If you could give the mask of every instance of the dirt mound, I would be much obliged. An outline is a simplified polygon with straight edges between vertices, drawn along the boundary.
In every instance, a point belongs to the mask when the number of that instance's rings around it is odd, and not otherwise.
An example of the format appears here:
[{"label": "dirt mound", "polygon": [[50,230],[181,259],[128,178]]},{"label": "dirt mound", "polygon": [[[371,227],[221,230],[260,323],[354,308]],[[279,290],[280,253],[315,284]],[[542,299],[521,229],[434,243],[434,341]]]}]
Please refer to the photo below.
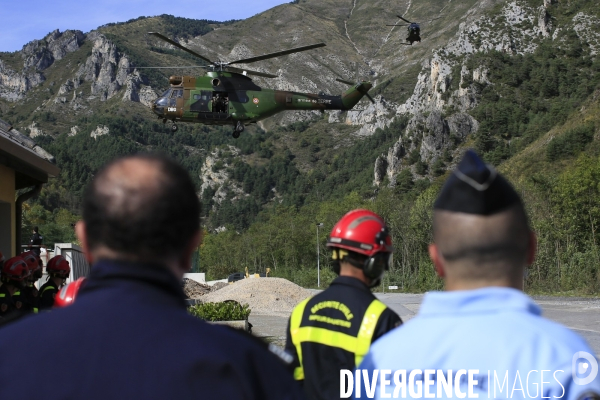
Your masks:
[{"label": "dirt mound", "polygon": [[187,298],[192,299],[197,299],[207,294],[211,291],[211,286],[204,284],[199,283],[191,279],[184,278],[183,283],[183,290]]},{"label": "dirt mound", "polygon": [[298,303],[312,294],[309,290],[303,288],[285,279],[279,278],[252,278],[250,279],[243,279],[214,292],[208,294],[202,297],[202,302],[220,302],[228,300],[233,300],[243,304],[248,304],[253,313],[258,314],[289,315],[293,309]]}]

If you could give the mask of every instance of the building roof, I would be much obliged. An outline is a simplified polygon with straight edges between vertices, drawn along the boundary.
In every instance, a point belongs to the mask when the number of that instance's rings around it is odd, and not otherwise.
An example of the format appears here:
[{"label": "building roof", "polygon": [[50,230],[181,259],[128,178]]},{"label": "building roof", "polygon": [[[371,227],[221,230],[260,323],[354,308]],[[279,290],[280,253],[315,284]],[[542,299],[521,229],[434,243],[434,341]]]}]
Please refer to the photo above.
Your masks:
[{"label": "building roof", "polygon": [[56,166],[56,161],[54,157],[35,143],[32,139],[19,132],[8,123],[0,119],[0,163],[9,167],[16,171],[16,188],[18,189],[47,182],[49,177],[57,177],[61,170]]}]

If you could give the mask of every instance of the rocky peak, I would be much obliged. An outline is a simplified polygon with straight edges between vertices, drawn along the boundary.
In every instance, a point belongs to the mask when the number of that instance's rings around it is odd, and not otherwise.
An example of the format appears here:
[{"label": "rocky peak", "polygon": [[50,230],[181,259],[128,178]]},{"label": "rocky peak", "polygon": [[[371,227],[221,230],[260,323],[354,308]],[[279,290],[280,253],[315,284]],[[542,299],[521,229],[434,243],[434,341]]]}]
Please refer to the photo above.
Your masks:
[{"label": "rocky peak", "polygon": [[25,45],[21,51],[21,55],[24,61],[22,71],[15,71],[9,68],[0,60],[0,97],[11,101],[15,101],[23,98],[28,91],[44,82],[46,79],[42,72],[51,66],[56,60],[60,60],[67,54],[78,50],[85,39],[85,35],[80,31],[76,31],[68,30],[62,33],[58,29],[48,34],[43,40],[35,40]]},{"label": "rocky peak", "polygon": [[45,70],[54,63],[55,60],[59,60],[69,53],[78,50],[85,39],[85,35],[80,31],[67,30],[61,34],[58,29],[48,34],[43,40],[35,40],[25,45],[22,50],[22,56],[24,59],[24,69],[33,68],[39,71]]}]

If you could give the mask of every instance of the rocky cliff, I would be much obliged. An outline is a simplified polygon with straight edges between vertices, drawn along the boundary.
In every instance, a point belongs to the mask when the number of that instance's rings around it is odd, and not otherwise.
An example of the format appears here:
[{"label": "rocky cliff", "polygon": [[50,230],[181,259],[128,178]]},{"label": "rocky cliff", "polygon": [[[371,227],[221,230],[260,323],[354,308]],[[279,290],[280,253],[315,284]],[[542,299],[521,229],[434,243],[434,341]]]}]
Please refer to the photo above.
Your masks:
[{"label": "rocky cliff", "polygon": [[452,153],[474,133],[478,131],[479,123],[467,112],[477,106],[481,87],[495,84],[488,79],[489,71],[484,67],[479,66],[470,70],[467,66],[469,57],[477,53],[483,53],[493,50],[513,55],[533,53],[542,39],[550,38],[559,43],[563,38],[563,33],[572,28],[595,51],[600,33],[589,24],[595,24],[596,17],[579,13],[572,19],[569,26],[554,26],[550,13],[552,4],[550,0],[540,1],[539,7],[533,7],[527,1],[508,1],[497,14],[482,16],[469,23],[462,23],[457,33],[445,46],[434,50],[430,59],[424,61],[412,94],[405,102],[396,108],[396,116],[407,114],[411,116],[406,132],[387,153],[382,155],[375,161],[374,174],[374,185],[380,185],[386,176],[393,187],[398,174],[404,169],[409,169],[417,179],[419,175],[413,159],[411,163],[407,159],[412,152],[418,151],[420,161],[431,166],[446,152]]}]

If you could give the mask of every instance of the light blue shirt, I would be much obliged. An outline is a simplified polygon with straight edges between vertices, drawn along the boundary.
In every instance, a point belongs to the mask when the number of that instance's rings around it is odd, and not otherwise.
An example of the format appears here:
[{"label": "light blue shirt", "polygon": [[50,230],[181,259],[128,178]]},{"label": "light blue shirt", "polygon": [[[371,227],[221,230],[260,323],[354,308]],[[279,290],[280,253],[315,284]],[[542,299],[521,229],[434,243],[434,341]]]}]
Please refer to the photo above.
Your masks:
[{"label": "light blue shirt", "polygon": [[[447,382],[458,383],[449,390],[453,397],[478,398],[541,398],[584,399],[589,391],[600,393],[600,380],[597,359],[583,338],[561,325],[541,317],[541,308],[523,293],[511,288],[492,287],[467,291],[432,292],[425,295],[418,315],[400,327],[388,333],[375,342],[359,368],[361,376],[359,397],[355,386],[353,393],[354,398],[386,398],[403,397],[402,385],[394,384],[394,373],[399,384],[403,381],[402,370],[406,371],[404,396],[424,398],[448,398]],[[364,374],[376,383],[374,393],[365,390],[373,390],[372,384],[365,386]],[[373,374],[377,371],[386,375],[374,381]],[[594,374],[594,361],[596,375],[589,383],[581,382]],[[576,383],[572,375],[574,367],[577,379],[582,385]],[[409,377],[414,373],[412,387]]]}]

